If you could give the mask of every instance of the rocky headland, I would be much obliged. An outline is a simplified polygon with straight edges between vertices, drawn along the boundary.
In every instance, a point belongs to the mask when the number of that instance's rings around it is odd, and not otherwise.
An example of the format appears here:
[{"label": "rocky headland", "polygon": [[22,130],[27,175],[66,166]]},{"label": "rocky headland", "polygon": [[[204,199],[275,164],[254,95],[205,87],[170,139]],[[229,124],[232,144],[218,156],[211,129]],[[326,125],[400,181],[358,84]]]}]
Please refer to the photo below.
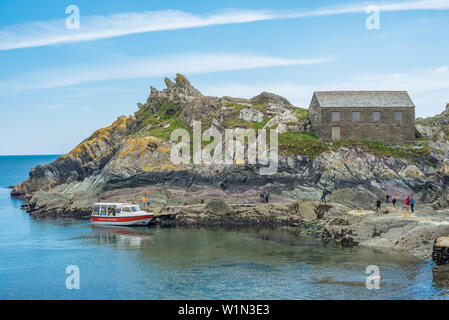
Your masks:
[{"label": "rocky headland", "polygon": [[[13,187],[11,195],[24,200],[23,208],[33,216],[88,218],[93,204],[100,196],[102,201],[125,202],[138,202],[143,195],[150,196],[152,211],[172,218],[161,222],[179,225],[261,225],[282,226],[300,236],[309,234],[321,237],[326,241],[335,240],[344,245],[364,245],[377,248],[406,251],[420,257],[429,257],[436,237],[449,234],[449,198],[447,188],[449,177],[449,111],[428,119],[417,119],[416,126],[417,141],[415,145],[390,146],[364,141],[345,141],[329,144],[323,142],[312,132],[306,109],[295,107],[287,99],[271,93],[264,92],[251,99],[203,96],[184,76],[178,74],[175,80],[165,79],[166,89],[160,90],[151,87],[151,93],[145,103],[139,103],[137,113],[128,117],[122,116],[109,126],[96,131],[67,154],[60,157],[49,165],[41,165],[32,169],[27,180]],[[259,175],[259,164],[252,165],[243,163],[217,165],[173,164],[170,160],[171,141],[170,134],[175,129],[184,128],[191,134],[193,121],[202,121],[202,131],[215,126],[220,132],[233,128],[276,129],[279,137],[279,166],[275,175]],[[384,199],[386,193],[396,194],[400,206],[407,195],[413,194],[418,204],[415,216],[408,216],[401,208],[383,207],[380,213],[373,212],[377,198]],[[270,204],[260,203],[259,193],[269,189]],[[324,189],[329,191],[328,204],[318,202]]]}]

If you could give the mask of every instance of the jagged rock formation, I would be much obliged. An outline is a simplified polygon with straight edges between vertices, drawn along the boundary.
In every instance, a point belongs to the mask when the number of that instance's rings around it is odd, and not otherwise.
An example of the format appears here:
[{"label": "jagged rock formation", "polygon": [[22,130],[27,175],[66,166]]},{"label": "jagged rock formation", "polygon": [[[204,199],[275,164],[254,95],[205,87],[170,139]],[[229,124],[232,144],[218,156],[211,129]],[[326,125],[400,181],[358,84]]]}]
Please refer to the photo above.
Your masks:
[{"label": "jagged rock formation", "polygon": [[[448,171],[445,166],[449,157],[449,145],[444,138],[434,141],[423,141],[419,146],[395,148],[369,143],[345,143],[327,145],[318,139],[311,131],[306,109],[296,108],[285,98],[265,92],[251,99],[203,96],[183,75],[177,75],[175,81],[165,78],[166,89],[160,91],[152,87],[150,96],[144,104],[138,104],[138,112],[128,117],[119,117],[111,126],[98,130],[67,154],[48,165],[39,166],[31,170],[29,178],[21,184],[14,186],[11,196],[25,198],[28,212],[35,214],[65,215],[78,217],[89,214],[90,208],[100,194],[104,200],[123,201],[136,201],[144,194],[151,193],[153,204],[158,206],[192,204],[215,197],[225,197],[239,203],[257,201],[260,190],[269,187],[271,193],[276,201],[303,199],[319,199],[323,189],[330,191],[332,200],[349,206],[373,207],[376,199],[383,196],[383,192],[395,193],[399,198],[413,193],[418,201],[433,202],[445,192]],[[277,173],[271,176],[260,176],[258,169],[259,165],[201,165],[187,164],[175,165],[169,160],[172,143],[168,140],[173,129],[183,128],[191,132],[192,123],[197,120],[202,121],[202,131],[212,126],[220,130],[233,128],[276,129],[279,133],[279,165]],[[417,129],[423,137],[435,136],[432,130],[439,130],[437,124],[430,129],[427,123],[421,123]],[[441,203],[440,208],[448,204]]]}]

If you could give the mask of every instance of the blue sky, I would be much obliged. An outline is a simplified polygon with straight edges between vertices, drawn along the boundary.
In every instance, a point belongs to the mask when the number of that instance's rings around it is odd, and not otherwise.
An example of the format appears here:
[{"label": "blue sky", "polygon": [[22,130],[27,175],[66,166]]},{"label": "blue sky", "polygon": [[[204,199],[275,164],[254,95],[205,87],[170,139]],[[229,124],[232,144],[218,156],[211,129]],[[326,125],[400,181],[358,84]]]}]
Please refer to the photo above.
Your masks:
[{"label": "blue sky", "polygon": [[[407,90],[417,106],[417,116],[430,116],[441,112],[449,101],[449,0],[427,0],[351,2],[337,1],[149,1],[127,0],[66,1],[44,0],[30,2],[25,0],[0,0],[0,154],[65,154],[95,130],[108,125],[119,116],[133,114],[137,109],[136,103],[146,101],[150,84],[162,90],[164,76],[173,78],[176,72],[183,73],[204,95],[251,97],[263,91],[270,91],[284,96],[297,106],[307,108],[314,90]],[[69,30],[65,27],[66,9],[71,4],[80,8],[80,30]],[[380,28],[370,30],[364,25],[368,15],[364,9],[370,5],[378,5],[380,9]]]}]

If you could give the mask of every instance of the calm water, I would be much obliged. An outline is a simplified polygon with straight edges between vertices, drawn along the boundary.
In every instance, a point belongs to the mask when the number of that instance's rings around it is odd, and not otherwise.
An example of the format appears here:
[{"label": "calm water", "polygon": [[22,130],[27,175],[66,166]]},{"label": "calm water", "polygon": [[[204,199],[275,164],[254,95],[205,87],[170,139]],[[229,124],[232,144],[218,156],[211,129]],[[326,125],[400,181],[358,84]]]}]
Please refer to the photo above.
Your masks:
[{"label": "calm water", "polygon": [[[346,249],[312,240],[296,241],[264,240],[267,234],[274,239],[279,234],[261,230],[222,230],[163,228],[95,228],[85,221],[33,219],[20,209],[21,201],[11,199],[7,187],[25,179],[30,168],[38,164],[51,162],[55,156],[34,156],[29,157],[0,157],[0,299],[277,299],[437,299],[446,298],[448,293],[446,280],[435,280],[432,262],[417,261],[408,256],[383,253],[369,249],[357,248]],[[365,285],[366,275],[365,270],[368,265],[379,265],[382,277],[380,290],[366,290]],[[67,275],[65,271],[68,265],[77,265],[80,270],[80,290],[67,290],[65,283]]]}]

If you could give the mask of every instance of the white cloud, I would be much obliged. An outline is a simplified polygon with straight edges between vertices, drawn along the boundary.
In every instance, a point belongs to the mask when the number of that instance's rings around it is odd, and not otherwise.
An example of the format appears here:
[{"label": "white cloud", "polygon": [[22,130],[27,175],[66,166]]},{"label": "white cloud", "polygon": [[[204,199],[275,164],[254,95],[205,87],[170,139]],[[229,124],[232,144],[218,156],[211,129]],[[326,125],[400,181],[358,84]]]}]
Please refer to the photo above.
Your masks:
[{"label": "white cloud", "polygon": [[428,116],[442,112],[447,102],[449,104],[449,71],[436,73],[423,71],[405,74],[400,73],[384,74],[375,74],[352,77],[343,81],[334,83],[316,83],[312,84],[296,83],[263,83],[251,85],[236,83],[229,84],[225,83],[220,83],[208,86],[199,86],[200,91],[204,94],[221,96],[225,95],[242,97],[243,98],[250,98],[264,91],[272,92],[285,97],[293,104],[300,107],[308,108],[312,96],[314,91],[343,90],[404,90],[408,92],[416,105],[417,116]]},{"label": "white cloud", "polygon": [[146,78],[181,73],[188,75],[196,74],[270,67],[301,65],[307,65],[327,62],[331,59],[287,59],[269,56],[259,55],[225,54],[183,54],[160,57],[153,57],[137,59],[123,59],[107,64],[101,65],[41,70],[20,75],[0,82],[0,95],[7,95],[29,90],[36,90],[68,86],[88,82],[107,80]]},{"label": "white cloud", "polygon": [[[181,11],[172,10],[123,13],[104,16],[81,16],[81,26],[79,30],[69,30],[65,28],[65,19],[59,19],[48,21],[31,22],[24,24],[8,26],[0,30],[0,50],[8,50],[22,48],[42,46],[60,43],[87,41],[109,38],[130,34],[168,30],[203,27],[215,25],[230,24],[279,19],[287,19],[329,15],[335,15],[351,13],[365,13],[365,8],[373,3],[358,3],[353,4],[308,10],[275,11],[271,10],[229,10],[214,14],[199,15]],[[421,0],[414,1],[379,3],[379,7],[382,12],[393,11],[422,10],[449,10],[449,0]]]},{"label": "white cloud", "polygon": [[444,65],[444,66],[436,68],[434,70],[435,73],[447,72],[449,69],[447,65]]}]

